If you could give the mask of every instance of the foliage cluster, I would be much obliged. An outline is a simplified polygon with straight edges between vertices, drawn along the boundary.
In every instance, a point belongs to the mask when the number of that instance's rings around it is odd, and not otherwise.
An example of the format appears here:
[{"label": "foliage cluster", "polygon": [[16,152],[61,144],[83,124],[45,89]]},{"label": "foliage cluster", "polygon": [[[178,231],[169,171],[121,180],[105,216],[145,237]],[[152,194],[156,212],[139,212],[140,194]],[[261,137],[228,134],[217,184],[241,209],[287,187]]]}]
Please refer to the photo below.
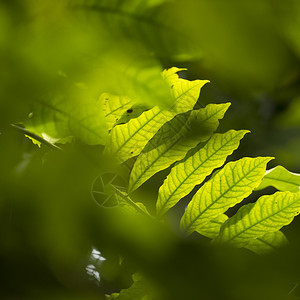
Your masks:
[{"label": "foliage cluster", "polygon": [[[100,207],[118,209],[120,213],[130,217],[135,214],[162,220],[164,215],[183,198],[189,195],[196,185],[200,187],[189,202],[181,219],[180,226],[185,235],[189,235],[195,231],[211,240],[214,245],[226,244],[246,248],[258,254],[265,254],[287,244],[287,239],[280,229],[291,222],[300,212],[299,174],[293,174],[280,166],[268,171],[265,168],[272,157],[246,157],[224,164],[226,160],[238,147],[247,130],[230,130],[224,133],[214,133],[230,104],[210,104],[203,108],[195,109],[201,88],[208,82],[204,80],[190,81],[179,77],[177,73],[183,70],[173,67],[163,72],[162,76],[169,87],[173,102],[170,107],[142,106],[125,96],[119,96],[103,93],[97,102],[84,102],[84,108],[72,100],[73,110],[69,108],[68,103],[59,98],[37,104],[29,119],[25,123],[27,132],[34,143],[42,144],[33,138],[39,136],[39,140],[55,147],[54,143],[65,143],[77,139],[90,144],[103,144],[102,159],[117,159],[117,163],[130,170],[130,175],[126,176],[123,171],[123,178],[127,185],[118,178],[121,170],[111,174],[102,174],[97,180],[100,184],[97,189],[94,184],[92,195]],[[156,217],[150,214],[144,204],[131,199],[131,194],[153,176],[171,166],[171,170],[160,187],[156,204]],[[146,288],[143,277],[135,275],[134,284],[127,290],[111,295],[112,299],[141,299],[145,297],[153,297],[152,291]],[[237,212],[229,218],[225,213],[250,195],[254,189],[261,189],[271,185],[282,191],[260,197],[256,202],[241,206]],[[103,119],[106,125],[101,127],[98,121]],[[133,167],[127,162],[131,159]]]},{"label": "foliage cluster", "polygon": [[[266,0],[243,1],[177,0],[75,0],[49,1],[10,0],[0,2],[1,116],[0,121],[0,227],[1,299],[152,299],[294,299],[299,293],[299,218],[294,218],[299,212],[299,174],[288,171],[300,172],[299,145],[299,118],[300,6],[297,0],[276,1]],[[205,77],[214,83],[207,85],[208,80],[193,80]],[[232,102],[229,115],[222,119],[230,105]]]}]

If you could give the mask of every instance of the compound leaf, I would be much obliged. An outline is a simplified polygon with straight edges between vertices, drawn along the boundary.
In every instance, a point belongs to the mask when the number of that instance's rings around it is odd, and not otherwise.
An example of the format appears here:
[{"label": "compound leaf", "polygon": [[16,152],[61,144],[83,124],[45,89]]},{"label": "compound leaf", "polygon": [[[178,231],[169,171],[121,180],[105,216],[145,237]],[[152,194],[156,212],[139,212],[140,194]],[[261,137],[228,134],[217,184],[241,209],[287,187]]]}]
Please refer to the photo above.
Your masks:
[{"label": "compound leaf", "polygon": [[264,235],[267,233],[278,231],[284,226],[290,224],[295,216],[297,216],[300,212],[300,192],[295,193],[287,192],[277,192],[272,195],[266,195],[259,198],[255,204],[253,203],[243,206],[234,216],[224,223],[221,229],[219,237],[215,240],[218,242],[231,244],[238,247],[242,247],[248,244],[250,240],[255,239]]},{"label": "compound leaf", "polygon": [[160,215],[164,214],[182,198],[191,192],[195,185],[200,184],[214,169],[223,165],[227,156],[231,154],[239,145],[240,141],[248,131],[243,130],[239,131],[231,130],[223,134],[214,134],[204,147],[197,152],[182,163],[180,163],[173,167],[170,173],[159,190],[157,205],[157,214]]},{"label": "compound leaf", "polygon": [[258,186],[261,180],[264,175],[267,163],[273,158],[268,157],[246,158],[248,157],[229,163],[199,189],[190,202],[181,221],[181,226],[185,229],[188,234],[192,232],[203,225],[226,211],[231,207],[240,202],[245,198],[250,195],[254,188]]},{"label": "compound leaf", "polygon": [[168,167],[173,163],[185,157],[186,153],[200,142],[205,142],[217,128],[219,124],[219,119],[223,118],[224,115],[230,104],[226,103],[227,104],[211,104],[202,109],[191,111],[193,112],[178,115],[173,119],[165,124],[149,142],[143,150],[137,159],[132,170],[129,185],[129,192],[132,192],[152,176],[158,172]]}]

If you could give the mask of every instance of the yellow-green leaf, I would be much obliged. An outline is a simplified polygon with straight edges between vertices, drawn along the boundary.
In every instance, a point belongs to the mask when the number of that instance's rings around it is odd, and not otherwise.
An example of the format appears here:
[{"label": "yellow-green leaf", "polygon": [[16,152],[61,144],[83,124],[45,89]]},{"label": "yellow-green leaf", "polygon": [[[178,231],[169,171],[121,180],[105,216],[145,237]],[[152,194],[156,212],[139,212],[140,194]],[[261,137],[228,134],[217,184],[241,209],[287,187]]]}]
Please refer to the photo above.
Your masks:
[{"label": "yellow-green leaf", "polygon": [[62,94],[47,98],[37,103],[30,117],[25,123],[26,128],[31,132],[36,134],[41,137],[46,136],[50,139],[57,142],[63,142],[72,137],[78,138],[80,140],[85,143],[93,145],[100,144],[106,144],[108,138],[108,134],[105,127],[104,114],[97,102],[89,93],[84,90],[74,88],[70,93]]},{"label": "yellow-green leaf", "polygon": [[128,123],[116,126],[112,130],[109,144],[107,151],[111,153],[117,154],[119,161],[123,162],[130,158],[139,154],[148,142],[166,122],[168,122],[178,114],[192,110],[198,99],[201,87],[209,81],[199,80],[190,81],[178,78],[176,72],[180,69],[173,68],[167,72],[167,75],[163,75],[170,86],[171,92],[174,98],[174,104],[168,109],[162,109],[157,106],[143,113],[138,117],[130,120]]},{"label": "yellow-green leaf", "polygon": [[109,94],[110,93],[102,93],[99,99],[100,105],[104,113],[104,116],[107,128],[107,131],[111,130],[113,127],[126,112],[126,111],[130,109],[134,103],[132,100],[127,97],[118,96]]},{"label": "yellow-green leaf", "polygon": [[265,175],[261,183],[257,189],[262,189],[269,186],[272,186],[281,191],[285,191],[296,192],[300,191],[300,174],[290,172],[282,166],[278,166],[274,168],[266,171]]},{"label": "yellow-green leaf", "polygon": [[227,103],[225,104],[211,104],[202,109],[191,111],[193,112],[178,115],[173,119],[165,124],[148,143],[137,159],[132,170],[129,185],[129,192],[132,192],[152,176],[158,172],[168,167],[173,163],[185,157],[186,153],[200,142],[205,142],[217,128],[219,124],[219,119],[223,118],[224,114],[230,105]]},{"label": "yellow-green leaf", "polygon": [[186,69],[181,69],[174,67],[165,70],[162,75],[165,80],[169,86],[171,90],[172,95],[175,100],[174,104],[169,110],[173,111],[176,113],[182,113],[191,110],[197,102],[201,89],[205,84],[209,82],[208,80],[194,80],[192,81],[180,78],[177,73],[178,72]]},{"label": "yellow-green leaf", "polygon": [[[269,253],[286,245],[287,245],[288,241],[284,234],[280,231],[275,232],[267,233],[259,238],[253,239],[246,245],[243,247],[254,252],[257,254],[262,255]],[[217,218],[210,221],[210,222],[206,223],[201,227],[196,229],[198,233],[211,239],[216,239],[219,234],[222,226],[229,217],[224,214],[220,214]]]},{"label": "yellow-green leaf", "polygon": [[290,224],[296,215],[297,216],[300,212],[300,192],[295,193],[287,192],[277,192],[272,195],[266,195],[259,198],[256,203],[243,206],[234,216],[224,223],[221,229],[219,237],[215,240],[218,242],[231,244],[238,247],[242,247],[248,244],[250,240],[255,239],[264,235],[267,233],[278,231],[284,226]]},{"label": "yellow-green leaf", "polygon": [[231,154],[239,145],[240,141],[248,131],[243,130],[239,131],[231,130],[223,134],[214,134],[204,147],[183,162],[178,164],[173,168],[161,187],[160,186],[157,204],[157,214],[162,215],[165,213],[181,199],[192,191],[195,185],[200,184],[214,169],[223,165],[227,156]]},{"label": "yellow-green leaf", "polygon": [[197,227],[197,231],[198,233],[211,239],[214,239],[219,235],[220,229],[223,224],[228,218],[229,217],[224,214],[222,214],[217,217],[217,218],[212,220],[198,228]]},{"label": "yellow-green leaf", "polygon": [[26,137],[32,141],[32,143],[36,145],[40,148],[41,146],[41,142],[28,135],[25,134],[25,138]]},{"label": "yellow-green leaf", "polygon": [[155,134],[161,127],[161,126],[174,117],[174,114],[167,111],[161,111],[158,106],[154,108],[143,113],[137,118],[130,120],[128,123],[116,126],[112,129],[110,139],[109,145],[107,149],[108,152],[116,154],[120,162],[123,162],[132,157],[136,156],[140,153],[147,143]]},{"label": "yellow-green leaf", "polygon": [[280,231],[275,231],[277,232],[271,232],[264,235],[258,238],[250,240],[250,242],[243,248],[246,248],[260,255],[268,254],[269,253],[288,244],[288,241],[284,234]]},{"label": "yellow-green leaf", "polygon": [[199,189],[190,202],[181,221],[181,225],[188,234],[225,212],[231,207],[240,202],[245,198],[250,195],[254,188],[258,186],[265,172],[267,163],[273,158],[268,157],[246,158],[248,157],[229,163]]}]

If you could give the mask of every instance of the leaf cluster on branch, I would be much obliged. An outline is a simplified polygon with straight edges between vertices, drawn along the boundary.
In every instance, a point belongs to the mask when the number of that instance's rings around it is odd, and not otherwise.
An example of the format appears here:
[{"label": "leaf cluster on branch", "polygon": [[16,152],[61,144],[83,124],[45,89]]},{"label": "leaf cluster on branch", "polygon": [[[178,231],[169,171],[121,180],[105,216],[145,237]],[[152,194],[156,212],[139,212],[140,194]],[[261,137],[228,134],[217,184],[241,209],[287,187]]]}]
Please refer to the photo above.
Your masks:
[{"label": "leaf cluster on branch", "polygon": [[[143,105],[128,98],[107,93],[102,94],[98,101],[83,102],[79,105],[74,101],[72,110],[68,109],[69,102],[65,102],[60,98],[54,98],[50,104],[41,103],[26,124],[28,129],[35,134],[42,134],[47,137],[55,136],[55,141],[65,142],[66,137],[79,139],[87,143],[104,145],[103,158],[109,157],[117,160],[117,164],[130,166],[130,173],[127,187],[115,185],[115,177],[106,184],[101,176],[103,191],[98,192],[109,197],[102,203],[107,205],[113,194],[116,205],[124,209],[124,213],[142,214],[160,221],[164,220],[165,214],[183,198],[190,195],[191,199],[181,218],[180,227],[183,234],[188,235],[194,232],[209,238],[214,245],[229,245],[246,248],[259,254],[265,254],[286,244],[288,238],[280,231],[283,226],[289,225],[300,212],[299,175],[290,172],[280,166],[266,171],[267,164],[273,157],[244,157],[235,161],[226,162],[229,156],[237,149],[247,130],[230,130],[224,133],[215,133],[230,104],[210,104],[203,108],[195,109],[201,89],[208,81],[204,80],[191,81],[180,78],[177,73],[183,69],[173,67],[164,71],[161,75],[167,84],[173,101],[170,106],[155,106]],[[143,203],[132,201],[132,194],[157,173],[169,168],[169,173],[159,188],[156,204],[156,215],[151,215]],[[263,189],[268,186],[273,186],[280,191],[273,194],[260,197],[255,203],[240,204],[255,190]],[[143,285],[138,278],[131,288],[111,296],[111,299],[126,299]],[[238,210],[231,218],[225,213],[237,204],[241,205]],[[193,196],[191,190],[200,185]],[[133,162],[133,166],[129,165],[128,160]]]}]

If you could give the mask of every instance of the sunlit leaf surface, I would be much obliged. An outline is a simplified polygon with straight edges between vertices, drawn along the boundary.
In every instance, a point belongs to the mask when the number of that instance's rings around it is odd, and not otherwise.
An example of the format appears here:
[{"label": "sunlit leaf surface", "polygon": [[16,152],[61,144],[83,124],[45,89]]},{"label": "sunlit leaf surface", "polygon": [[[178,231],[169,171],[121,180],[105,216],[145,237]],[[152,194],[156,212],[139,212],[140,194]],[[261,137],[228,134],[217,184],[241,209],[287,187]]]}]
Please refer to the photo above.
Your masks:
[{"label": "sunlit leaf surface", "polygon": [[217,128],[219,124],[219,119],[223,118],[224,114],[228,108],[228,104],[221,104],[219,105],[209,105],[205,108],[199,110],[195,110],[188,114],[177,115],[174,119],[165,124],[149,142],[140,154],[132,170],[129,185],[129,191],[132,191],[136,189],[148,179],[156,173],[168,167],[173,163],[185,157],[187,152],[201,142],[205,142]]},{"label": "sunlit leaf surface", "polygon": [[265,187],[272,186],[281,191],[299,192],[300,188],[300,174],[290,172],[282,166],[278,166],[274,168],[266,171],[265,175],[261,183],[257,189],[264,189]]},{"label": "sunlit leaf surface", "polygon": [[213,135],[206,145],[192,156],[185,161],[173,167],[170,173],[159,190],[157,205],[157,212],[159,215],[164,214],[167,210],[173,206],[182,198],[191,192],[195,185],[200,184],[214,169],[223,165],[228,155],[230,155],[239,145],[240,141],[247,132],[248,131],[237,131],[231,130],[226,133]]},{"label": "sunlit leaf surface", "polygon": [[240,202],[245,198],[250,195],[254,188],[258,186],[265,172],[267,163],[273,158],[267,157],[258,157],[256,158],[243,158],[237,161],[229,163],[199,189],[190,202],[181,221],[181,226],[189,233],[193,232],[198,227],[217,217],[221,214],[225,212],[231,207]]},{"label": "sunlit leaf surface", "polygon": [[256,203],[246,205],[239,209],[239,211],[222,226],[219,237],[216,239],[218,242],[227,243],[240,247],[244,246],[251,240],[262,236],[267,233],[271,233],[279,230],[284,226],[289,224],[300,212],[300,192],[295,193],[287,192],[278,192],[272,195],[265,195],[258,199]]}]

